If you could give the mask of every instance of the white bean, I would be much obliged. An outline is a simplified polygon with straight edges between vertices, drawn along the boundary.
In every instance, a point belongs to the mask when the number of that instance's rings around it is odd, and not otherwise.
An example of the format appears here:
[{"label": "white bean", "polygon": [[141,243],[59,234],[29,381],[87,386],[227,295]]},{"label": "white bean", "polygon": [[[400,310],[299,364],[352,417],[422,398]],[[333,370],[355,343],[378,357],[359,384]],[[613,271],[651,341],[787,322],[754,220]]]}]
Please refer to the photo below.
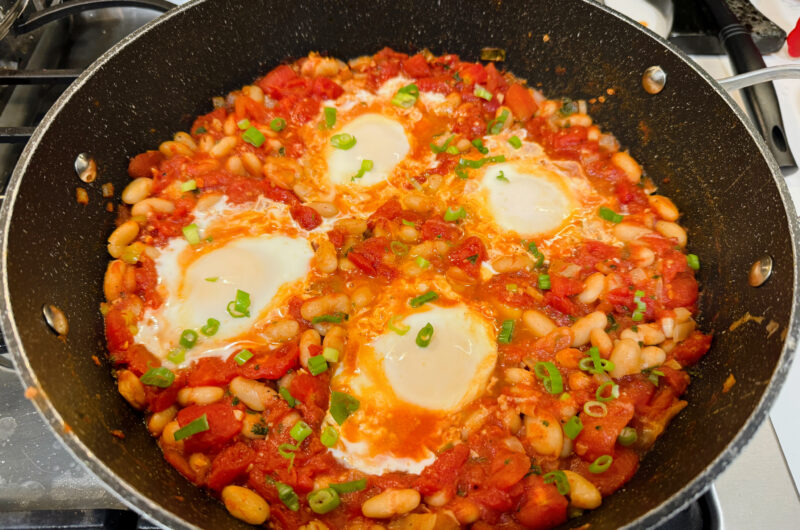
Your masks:
[{"label": "white bean", "polygon": [[676,223],[667,221],[657,221],[655,225],[656,231],[665,237],[673,239],[677,242],[680,247],[685,247],[687,242],[687,233],[681,226]]},{"label": "white bean", "polygon": [[153,185],[153,179],[144,177],[140,178],[136,178],[127,185],[123,191],[121,197],[123,202],[132,205],[148,197],[151,193]]},{"label": "white bean", "polygon": [[638,183],[642,175],[642,168],[627,152],[618,152],[612,155],[611,162],[624,172],[626,176],[631,183]]},{"label": "white bean", "polygon": [[257,381],[241,377],[236,377],[230,383],[229,388],[232,395],[237,398],[249,408],[258,411],[264,411],[269,403],[277,399],[277,393],[265,384]]},{"label": "white bean", "polygon": [[178,411],[174,405],[166,409],[152,414],[148,420],[147,425],[148,429],[153,436],[160,436],[165,426],[174,419]]},{"label": "white bean", "polygon": [[536,310],[528,310],[523,313],[522,318],[525,324],[536,337],[543,337],[557,328],[556,324],[546,315],[540,311]]},{"label": "white bean", "polygon": [[589,342],[592,329],[604,329],[608,323],[607,315],[601,311],[596,311],[577,320],[570,328],[573,336],[572,347],[583,346]]},{"label": "white bean", "polygon": [[222,491],[221,496],[226,508],[230,514],[239,519],[253,525],[261,525],[269,518],[270,514],[269,504],[260,496],[251,490],[240,486],[232,485],[228,485]]},{"label": "white bean", "polygon": [[196,387],[184,387],[178,392],[177,399],[178,403],[182,406],[197,405],[202,406],[211,404],[216,402],[224,397],[224,391],[222,388],[213,386],[200,386]]},{"label": "white bean", "polygon": [[666,221],[676,221],[679,217],[679,213],[678,209],[672,201],[667,197],[660,195],[650,195],[648,199],[649,204],[658,215],[660,217]]},{"label": "white bean", "polygon": [[647,346],[641,350],[641,370],[657,367],[662,365],[666,359],[666,352],[662,349],[656,346]]},{"label": "white bean", "polygon": [[611,377],[617,378],[638,373],[641,371],[641,350],[636,340],[626,338],[618,341],[615,345],[610,356],[610,361],[614,364],[614,368],[610,373]]},{"label": "white bean", "polygon": [[597,487],[581,475],[572,471],[567,470],[563,470],[570,487],[570,503],[573,507],[581,509],[594,509],[600,506],[602,502],[602,497]]},{"label": "white bean", "polygon": [[120,370],[117,374],[117,384],[119,393],[128,401],[130,405],[139,410],[143,409],[146,404],[146,398],[144,386],[137,376],[132,372],[128,370]]},{"label": "white bean", "polygon": [[398,515],[407,513],[413,510],[419,505],[421,498],[419,492],[413,489],[389,489],[369,499],[362,504],[362,514],[366,517],[381,519],[386,519]]},{"label": "white bean", "polygon": [[561,425],[556,419],[549,415],[544,413],[538,413],[534,416],[524,415],[525,435],[526,439],[533,449],[540,455],[552,457],[558,457],[561,452],[563,444],[563,431]]},{"label": "white bean", "polygon": [[591,275],[585,280],[583,285],[584,287],[583,291],[578,295],[578,299],[581,303],[590,304],[596,301],[603,292],[605,285],[605,275],[599,272],[598,272]]}]

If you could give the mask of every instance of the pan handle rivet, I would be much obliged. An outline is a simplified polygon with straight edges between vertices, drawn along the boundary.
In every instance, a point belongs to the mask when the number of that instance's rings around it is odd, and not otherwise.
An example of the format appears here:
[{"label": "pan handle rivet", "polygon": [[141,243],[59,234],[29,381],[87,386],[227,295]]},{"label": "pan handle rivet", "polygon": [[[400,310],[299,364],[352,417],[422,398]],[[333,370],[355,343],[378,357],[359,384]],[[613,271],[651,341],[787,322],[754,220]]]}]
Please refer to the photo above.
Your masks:
[{"label": "pan handle rivet", "polygon": [[771,275],[773,268],[773,259],[768,255],[764,255],[754,262],[750,269],[748,281],[750,286],[758,287],[765,283]]},{"label": "pan handle rivet", "polygon": [[82,181],[86,183],[91,183],[97,178],[97,169],[95,160],[87,153],[80,153],[76,158],[74,164],[74,168],[80,179]]},{"label": "pan handle rivet", "polygon": [[54,332],[61,336],[66,336],[69,330],[68,320],[62,310],[56,306],[51,304],[44,304],[42,310],[45,321]]},{"label": "pan handle rivet", "polygon": [[642,85],[645,91],[651,94],[657,94],[662,91],[666,83],[667,75],[665,71],[659,66],[651,66],[645,70],[642,79]]}]

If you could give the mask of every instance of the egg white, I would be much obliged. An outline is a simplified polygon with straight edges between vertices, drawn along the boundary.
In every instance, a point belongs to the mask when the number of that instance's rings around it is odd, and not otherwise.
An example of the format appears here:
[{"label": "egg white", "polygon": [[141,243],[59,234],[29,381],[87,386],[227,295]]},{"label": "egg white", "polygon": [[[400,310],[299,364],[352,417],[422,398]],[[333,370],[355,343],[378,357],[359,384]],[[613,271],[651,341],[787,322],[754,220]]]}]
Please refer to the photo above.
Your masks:
[{"label": "egg white", "polygon": [[[371,186],[385,180],[409,152],[410,146],[404,127],[396,121],[379,114],[369,113],[360,116],[345,125],[336,134],[351,134],[356,140],[356,144],[348,149],[340,149],[329,145],[327,153],[328,177],[332,183],[340,185],[353,184],[364,186]],[[356,179],[364,159],[372,162],[372,168]]]}]

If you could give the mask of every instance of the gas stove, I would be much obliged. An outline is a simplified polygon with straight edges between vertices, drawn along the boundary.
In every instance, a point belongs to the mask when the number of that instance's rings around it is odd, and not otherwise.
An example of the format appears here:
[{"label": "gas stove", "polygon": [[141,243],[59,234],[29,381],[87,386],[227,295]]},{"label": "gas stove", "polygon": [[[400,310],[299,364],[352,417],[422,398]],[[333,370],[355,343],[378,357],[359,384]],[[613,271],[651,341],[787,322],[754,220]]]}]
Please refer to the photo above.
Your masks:
[{"label": "gas stove", "polygon": [[[3,190],[28,135],[63,90],[80,72],[115,42],[155,17],[170,4],[160,0],[0,0],[0,18],[21,3],[27,6],[20,20],[0,42],[0,182]],[[131,511],[60,444],[28,400],[9,360],[2,355],[4,347],[0,349],[0,529],[51,528],[88,528],[149,529],[158,527]],[[658,528],[667,529],[702,529],[789,528],[799,526],[800,504],[796,484],[800,484],[800,426],[796,420],[797,404],[800,400],[800,364],[796,362],[782,395],[772,412],[772,422],[766,422],[741,454],[704,496]],[[675,24],[670,38],[686,50],[717,79],[733,74],[726,56],[720,56],[713,37],[691,14],[693,1],[675,0]],[[788,63],[792,60],[780,46],[781,30],[789,31],[800,16],[800,3],[796,0],[762,0],[752,2],[775,23],[756,26],[758,46],[773,52],[765,57],[768,65]],[[800,153],[800,81],[779,81],[776,85],[790,144],[797,158]],[[795,204],[800,204],[800,177],[796,170],[784,172]],[[743,4],[742,0],[729,0],[734,4]]]}]

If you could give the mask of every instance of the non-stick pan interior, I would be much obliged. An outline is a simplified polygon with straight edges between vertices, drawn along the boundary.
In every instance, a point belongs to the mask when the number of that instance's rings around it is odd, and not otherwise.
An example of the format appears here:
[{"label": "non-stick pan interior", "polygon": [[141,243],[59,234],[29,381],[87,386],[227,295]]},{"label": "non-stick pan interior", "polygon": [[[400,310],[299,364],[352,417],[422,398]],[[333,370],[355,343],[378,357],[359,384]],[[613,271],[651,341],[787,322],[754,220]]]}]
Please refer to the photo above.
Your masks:
[{"label": "non-stick pan interior", "polygon": [[[128,180],[126,169],[128,157],[157,145],[178,130],[187,130],[192,116],[211,110],[211,97],[240,87],[284,60],[317,51],[343,58],[372,53],[387,45],[403,51],[427,48],[476,60],[485,46],[506,48],[508,57],[503,66],[552,95],[578,99],[605,98],[590,106],[590,112],[604,129],[612,131],[681,210],[690,235],[689,249],[701,259],[703,328],[715,332],[714,348],[701,365],[687,396],[690,403],[655,446],[627,487],[572,524],[592,523],[596,529],[618,527],[634,521],[653,523],[696,494],[735,455],[763,417],[774,393],[785,340],[793,346],[795,331],[788,332],[796,283],[792,231],[774,164],[766,162],[763,150],[723,97],[686,62],[647,33],[596,6],[577,0],[437,2],[417,1],[284,2],[247,0],[218,2],[208,0],[172,13],[117,49],[67,92],[59,108],[46,119],[18,166],[5,210],[5,309],[13,309],[14,325],[6,317],[4,325],[26,383],[39,386],[37,404],[72,449],[130,503],[168,526],[234,527],[222,506],[191,485],[165,463],[138,416],[118,395],[104,355],[101,284],[107,260],[105,239],[113,227],[114,214],[108,212],[99,187],[111,181],[119,194]],[[72,329],[64,342],[48,331],[40,315],[44,303],[55,303],[66,312]],[[759,290],[748,286],[746,279],[751,262],[766,252],[775,259],[773,277]],[[653,96],[641,89],[641,75],[650,65],[660,65],[668,74],[665,91]],[[92,185],[79,182],[72,165],[80,152],[94,155],[100,175]],[[765,320],[747,322],[730,332],[728,327],[747,313]],[[76,204],[76,187],[88,189],[89,205]],[[737,383],[725,394],[722,384],[732,373]],[[110,434],[117,428],[125,433],[124,440]]]}]

